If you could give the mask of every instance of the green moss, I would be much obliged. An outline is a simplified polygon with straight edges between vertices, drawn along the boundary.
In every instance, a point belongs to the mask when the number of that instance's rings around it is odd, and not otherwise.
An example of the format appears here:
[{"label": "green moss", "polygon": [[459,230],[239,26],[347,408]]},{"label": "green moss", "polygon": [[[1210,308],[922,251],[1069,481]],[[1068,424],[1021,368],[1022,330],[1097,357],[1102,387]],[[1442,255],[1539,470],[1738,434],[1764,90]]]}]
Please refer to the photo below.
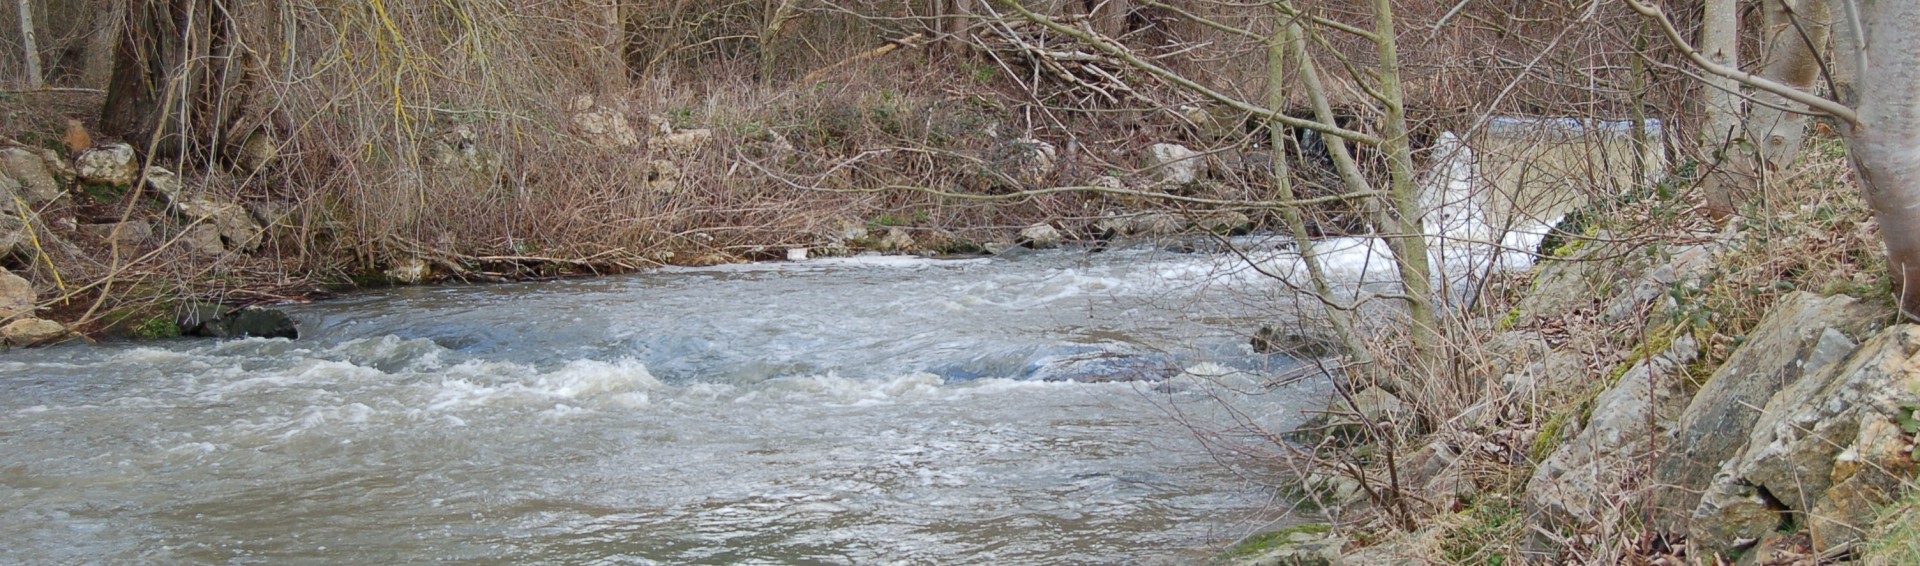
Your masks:
[{"label": "green moss", "polygon": [[1920,512],[1920,491],[1910,488],[1896,501],[1882,509],[1868,536],[1863,564],[1920,564]]},{"label": "green moss", "polygon": [[1518,323],[1523,314],[1521,310],[1516,307],[1495,324],[1496,331],[1507,331],[1513,329]]},{"label": "green moss", "polygon": [[1257,556],[1290,542],[1295,535],[1305,535],[1318,536],[1328,534],[1331,530],[1329,526],[1318,524],[1305,524],[1256,535],[1244,539],[1222,555],[1223,561]]},{"label": "green moss", "polygon": [[1521,539],[1525,528],[1525,518],[1521,508],[1508,497],[1485,497],[1475,499],[1459,516],[1461,520],[1455,526],[1444,531],[1440,540],[1441,562],[1452,564],[1501,565],[1508,564],[1510,543]]}]

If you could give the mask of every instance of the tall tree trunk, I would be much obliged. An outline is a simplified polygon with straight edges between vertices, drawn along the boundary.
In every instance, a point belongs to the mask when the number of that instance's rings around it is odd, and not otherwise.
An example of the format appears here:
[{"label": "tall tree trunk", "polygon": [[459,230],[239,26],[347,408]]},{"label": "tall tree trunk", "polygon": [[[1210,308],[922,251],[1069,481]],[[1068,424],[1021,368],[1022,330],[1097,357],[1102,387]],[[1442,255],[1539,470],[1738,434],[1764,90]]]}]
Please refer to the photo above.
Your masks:
[{"label": "tall tree trunk", "polygon": [[[1827,47],[1831,21],[1826,0],[1765,0],[1764,57],[1763,77],[1803,90],[1811,90],[1822,76],[1821,57]],[[1754,94],[1755,101],[1742,127],[1753,148],[1739,155],[1741,172],[1756,180],[1791,163],[1803,145],[1808,108],[1777,94],[1761,91]]]},{"label": "tall tree trunk", "polygon": [[[1309,277],[1310,290],[1316,301],[1325,308],[1329,324],[1354,364],[1363,366],[1372,363],[1371,354],[1357,333],[1351,305],[1340,300],[1325,274],[1322,260],[1309,233],[1300,206],[1288,205],[1280,208],[1279,212]],[[1305,49],[1304,35],[1297,22],[1280,23],[1268,46],[1268,108],[1282,108],[1286,107],[1285,79],[1286,61],[1289,49]],[[1287,160],[1288,129],[1278,121],[1269,120],[1266,125],[1268,132],[1272,167],[1270,171],[1275,200],[1292,202],[1296,197]]]},{"label": "tall tree trunk", "polygon": [[1425,213],[1414,177],[1411,141],[1407,124],[1404,87],[1401,81],[1397,47],[1397,33],[1392,0],[1375,0],[1375,33],[1379,60],[1376,68],[1384,113],[1380,126],[1381,148],[1387,159],[1390,183],[1388,198],[1390,202],[1383,215],[1388,221],[1381,231],[1394,253],[1406,298],[1415,363],[1424,375],[1416,378],[1424,390],[1420,400],[1424,404],[1423,411],[1434,410],[1442,380],[1432,378],[1442,374],[1441,331],[1434,306],[1430,258],[1421,215]]},{"label": "tall tree trunk", "polygon": [[1852,106],[1858,103],[1856,85],[1859,77],[1858,60],[1849,54],[1861,44],[1858,36],[1866,31],[1855,28],[1848,16],[1850,10],[1872,12],[1875,0],[1828,0],[1828,11],[1833,24],[1831,28],[1832,43],[1835,47],[1835,52],[1843,55],[1832,58],[1830,63],[1835,89],[1833,97],[1844,104]]},{"label": "tall tree trunk", "polygon": [[[239,20],[265,5],[259,2],[198,0],[155,0],[129,2],[100,124],[101,132],[144,148],[149,140],[157,142],[149,159],[180,157],[197,164],[212,161],[238,150],[240,144],[265,123],[267,105],[255,88],[264,71],[257,58],[244,48]],[[171,112],[164,113],[163,97],[170,92],[176,97]],[[274,13],[270,10],[262,21],[272,22]]]},{"label": "tall tree trunk", "polygon": [[[1720,217],[1735,214],[1764,189],[1766,176],[1791,163],[1803,146],[1807,107],[1774,93],[1760,90],[1751,94],[1754,102],[1730,139],[1725,141],[1721,162],[1722,173],[1708,179],[1708,201],[1710,212]],[[1829,0],[1763,0],[1764,15],[1760,40],[1762,47],[1760,77],[1809,92],[1823,76],[1821,57],[1827,46],[1830,27]]]},{"label": "tall tree trunk", "polygon": [[[1716,75],[1705,75],[1702,94],[1706,113],[1701,126],[1699,141],[1703,165],[1713,171],[1703,180],[1708,212],[1716,218],[1723,218],[1735,212],[1733,192],[1739,183],[1724,167],[1730,155],[1737,151],[1739,122],[1742,114],[1741,84],[1733,79]],[[1737,0],[1705,0],[1702,26],[1697,44],[1702,54],[1713,63],[1735,68],[1739,68],[1739,9]]]},{"label": "tall tree trunk", "polygon": [[42,88],[44,84],[44,76],[35,31],[36,26],[31,0],[18,0],[17,5],[21,37],[26,87],[32,89]]},{"label": "tall tree trunk", "polygon": [[1920,1],[1881,1],[1860,13],[1865,33],[1861,44],[1847,45],[1842,54],[1860,53],[1862,63],[1858,80],[1858,123],[1849,125],[1845,133],[1867,201],[1876,213],[1903,312],[1909,320],[1920,320],[1920,59],[1913,55],[1920,52]]}]

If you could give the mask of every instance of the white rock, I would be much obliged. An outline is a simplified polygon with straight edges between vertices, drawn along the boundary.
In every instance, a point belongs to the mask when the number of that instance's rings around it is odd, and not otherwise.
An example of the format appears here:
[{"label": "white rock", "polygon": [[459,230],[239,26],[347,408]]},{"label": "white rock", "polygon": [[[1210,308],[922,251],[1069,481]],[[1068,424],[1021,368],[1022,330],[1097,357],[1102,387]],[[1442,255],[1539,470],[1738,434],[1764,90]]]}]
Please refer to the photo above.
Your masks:
[{"label": "white rock", "polygon": [[648,163],[644,188],[649,191],[670,193],[678,190],[681,177],[681,171],[675,162],[664,160],[654,160]]},{"label": "white rock", "polygon": [[656,146],[669,151],[689,151],[703,146],[712,140],[713,134],[711,130],[703,128],[679,131],[657,138],[654,142]]},{"label": "white rock", "polygon": [[792,248],[787,250],[786,257],[789,261],[802,261],[808,259],[809,253],[809,248]]},{"label": "white rock", "polygon": [[190,228],[180,241],[188,250],[199,254],[216,256],[225,254],[227,250],[221,239],[219,230],[214,226],[206,224],[200,224]]},{"label": "white rock", "polygon": [[1045,249],[1057,247],[1064,241],[1064,236],[1060,231],[1049,224],[1042,223],[1030,226],[1022,230],[1019,234],[1019,238],[1032,248],[1037,249]]},{"label": "white rock", "polygon": [[115,186],[130,186],[137,182],[140,173],[138,161],[134,150],[131,146],[121,143],[99,145],[81,153],[76,159],[76,174],[81,181],[92,184]]},{"label": "white rock", "polygon": [[1156,169],[1162,182],[1178,186],[1192,185],[1205,173],[1206,163],[1205,156],[1181,145],[1164,143],[1151,145],[1149,149],[1150,158],[1149,167]]},{"label": "white rock", "polygon": [[575,133],[591,144],[602,147],[630,147],[639,144],[639,137],[622,113],[610,108],[601,109],[576,113],[572,118],[572,127]]},{"label": "white rock", "polygon": [[382,273],[393,281],[405,284],[419,284],[425,282],[431,276],[432,268],[431,264],[423,258],[409,258],[399,262]]}]

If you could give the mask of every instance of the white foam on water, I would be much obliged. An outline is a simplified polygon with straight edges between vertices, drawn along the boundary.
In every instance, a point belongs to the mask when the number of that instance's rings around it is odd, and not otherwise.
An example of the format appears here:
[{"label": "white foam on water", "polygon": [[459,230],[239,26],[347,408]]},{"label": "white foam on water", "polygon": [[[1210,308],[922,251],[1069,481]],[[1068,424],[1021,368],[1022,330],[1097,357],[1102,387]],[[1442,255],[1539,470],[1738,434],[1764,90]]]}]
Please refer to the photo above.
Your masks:
[{"label": "white foam on water", "polygon": [[652,375],[641,362],[630,357],[611,362],[586,359],[572,361],[552,372],[538,373],[523,365],[495,362],[467,362],[448,368],[447,377],[428,385],[431,390],[428,408],[437,411],[459,410],[502,403],[543,404],[559,400],[587,400],[604,399],[622,407],[640,407],[650,403],[649,391],[663,388],[664,384]]}]

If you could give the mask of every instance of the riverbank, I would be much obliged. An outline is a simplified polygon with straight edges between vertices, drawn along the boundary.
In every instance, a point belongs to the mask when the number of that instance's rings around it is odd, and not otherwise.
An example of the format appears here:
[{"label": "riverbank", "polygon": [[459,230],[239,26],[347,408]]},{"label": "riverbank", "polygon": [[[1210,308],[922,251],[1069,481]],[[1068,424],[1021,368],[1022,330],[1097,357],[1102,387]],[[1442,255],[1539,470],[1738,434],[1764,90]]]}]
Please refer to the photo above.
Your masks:
[{"label": "riverbank", "polygon": [[[1251,193],[1259,179],[1186,149],[1170,164],[1133,139],[1157,130],[1174,140],[1192,136],[1165,116],[1116,128],[1087,127],[1071,138],[1015,133],[1019,117],[992,101],[994,85],[953,76],[963,90],[902,84],[899,90],[819,84],[803,99],[790,89],[708,92],[687,88],[580,97],[526,110],[509,123],[475,121],[457,110],[440,111],[393,147],[332,147],[319,122],[293,140],[259,141],[221,162],[139,164],[140,142],[100,139],[91,126],[102,97],[78,92],[14,93],[0,97],[0,146],[7,148],[15,205],[6,207],[4,265],[32,288],[33,317],[59,322],[69,331],[15,339],[21,345],[59,340],[166,337],[180,330],[170,322],[195,303],[237,307],[313,299],[348,290],[389,285],[514,281],[613,274],[669,265],[690,266],[877,252],[946,255],[984,254],[1019,246],[1244,232],[1269,219],[1228,207],[1182,205],[1126,196],[1129,191],[1220,198]],[[1021,191],[1058,185],[1095,187],[1087,191],[1024,195]],[[542,131],[537,144],[515,130],[529,126]]]},{"label": "riverbank", "polygon": [[1308,463],[1289,488],[1326,526],[1251,539],[1220,562],[1234,564],[1740,563],[1765,564],[1842,561],[1882,564],[1907,563],[1918,557],[1911,519],[1915,439],[1911,411],[1920,404],[1920,375],[1912,372],[1920,329],[1897,321],[1874,222],[1858,197],[1844,153],[1833,140],[1819,140],[1797,166],[1781,172],[1778,200],[1724,230],[1699,223],[1685,192],[1651,191],[1594,215],[1585,238],[1562,246],[1532,272],[1495,282],[1495,292],[1454,331],[1458,372],[1470,380],[1465,402],[1434,415],[1371,388],[1333,400],[1320,422],[1293,435]]}]

